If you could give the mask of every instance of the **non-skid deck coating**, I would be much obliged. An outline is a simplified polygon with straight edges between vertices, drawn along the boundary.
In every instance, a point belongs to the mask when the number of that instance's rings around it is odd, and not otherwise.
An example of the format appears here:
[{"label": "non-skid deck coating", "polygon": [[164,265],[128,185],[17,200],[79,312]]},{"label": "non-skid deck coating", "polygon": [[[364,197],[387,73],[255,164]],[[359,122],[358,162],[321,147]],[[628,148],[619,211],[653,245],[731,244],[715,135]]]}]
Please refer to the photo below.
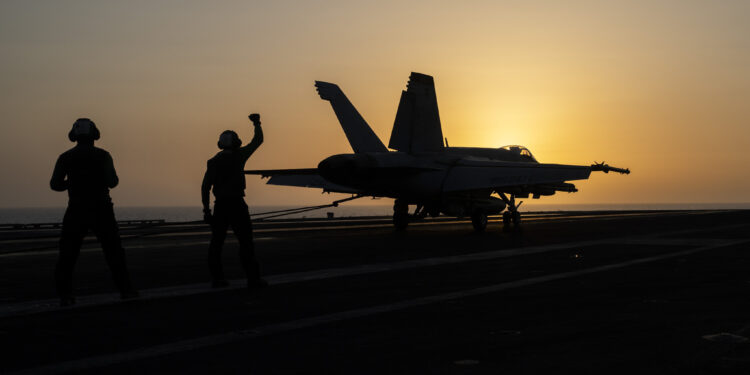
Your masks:
[{"label": "non-skid deck coating", "polygon": [[133,280],[142,292],[141,299],[120,303],[95,241],[85,245],[76,272],[77,306],[58,308],[51,277],[56,257],[54,232],[29,230],[0,233],[0,344],[3,348],[0,373],[368,373],[492,374],[499,373],[749,373],[750,351],[743,339],[750,329],[750,211],[693,211],[689,212],[585,213],[525,216],[523,232],[503,233],[496,220],[484,235],[474,233],[469,222],[458,220],[425,220],[398,234],[385,219],[269,222],[256,224],[256,248],[269,288],[253,294],[243,289],[235,241],[226,244],[224,262],[234,286],[221,290],[209,289],[205,262],[208,237],[205,225],[158,226],[122,229]]}]

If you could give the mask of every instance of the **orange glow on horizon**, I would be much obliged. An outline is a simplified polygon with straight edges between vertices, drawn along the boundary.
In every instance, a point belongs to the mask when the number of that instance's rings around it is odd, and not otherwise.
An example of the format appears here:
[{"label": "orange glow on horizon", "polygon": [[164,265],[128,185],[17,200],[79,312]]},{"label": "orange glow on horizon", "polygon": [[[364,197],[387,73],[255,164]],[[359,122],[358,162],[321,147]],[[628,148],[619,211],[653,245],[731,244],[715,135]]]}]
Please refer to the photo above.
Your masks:
[{"label": "orange glow on horizon", "polygon": [[[342,1],[250,3],[246,2],[130,4],[120,3],[60,4],[52,1],[44,3],[6,2],[0,4],[0,45],[4,52],[0,65],[0,113],[4,114],[0,148],[0,169],[7,178],[0,187],[0,206],[63,206],[66,198],[49,190],[48,182],[56,156],[71,146],[65,136],[75,118],[91,117],[103,131],[99,145],[112,153],[122,184],[111,192],[117,205],[199,205],[199,187],[206,160],[215,153],[218,133],[234,128],[246,142],[253,136],[246,117],[249,112],[261,112],[266,141],[248,163],[248,169],[311,168],[328,155],[352,152],[330,106],[315,95],[313,80],[337,82],[383,142],[387,145],[400,95],[412,70],[434,76],[444,135],[452,146],[499,147],[515,143],[528,147],[540,162],[588,165],[597,160],[632,169],[631,176],[594,174],[590,180],[576,183],[581,192],[542,198],[541,203],[750,202],[750,175],[745,170],[750,161],[750,44],[749,3],[630,2],[619,4],[588,2],[497,3],[480,1],[464,4],[403,3],[394,1],[362,4]],[[268,187],[262,180],[248,178],[249,204],[315,204],[332,200],[312,189]]]}]

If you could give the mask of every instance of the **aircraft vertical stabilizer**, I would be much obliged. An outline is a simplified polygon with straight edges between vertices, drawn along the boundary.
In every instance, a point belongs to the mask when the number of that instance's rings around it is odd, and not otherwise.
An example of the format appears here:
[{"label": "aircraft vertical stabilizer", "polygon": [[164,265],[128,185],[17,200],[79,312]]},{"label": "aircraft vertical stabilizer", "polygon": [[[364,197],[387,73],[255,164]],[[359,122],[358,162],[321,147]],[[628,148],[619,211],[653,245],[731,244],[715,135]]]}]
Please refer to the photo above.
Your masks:
[{"label": "aircraft vertical stabilizer", "polygon": [[388,152],[388,150],[337,85],[331,83],[316,81],[315,86],[321,98],[330,102],[337,117],[353,150],[355,153],[372,152]]},{"label": "aircraft vertical stabilizer", "polygon": [[396,150],[409,153],[431,151],[439,151],[443,149],[443,138],[433,77],[428,75],[412,72],[406,89],[402,94],[393,127],[389,143],[389,147]]}]

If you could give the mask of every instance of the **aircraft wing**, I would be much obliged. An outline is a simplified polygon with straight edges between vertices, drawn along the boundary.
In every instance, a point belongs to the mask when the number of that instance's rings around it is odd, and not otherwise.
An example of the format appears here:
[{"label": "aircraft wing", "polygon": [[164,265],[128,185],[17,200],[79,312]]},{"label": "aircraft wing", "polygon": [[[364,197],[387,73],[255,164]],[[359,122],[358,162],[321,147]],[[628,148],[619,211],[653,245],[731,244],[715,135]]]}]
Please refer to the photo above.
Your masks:
[{"label": "aircraft wing", "polygon": [[522,163],[514,162],[489,161],[464,161],[453,167],[447,177],[443,186],[443,191],[450,192],[469,190],[490,189],[502,191],[506,188],[535,186],[546,187],[570,185],[562,183],[566,181],[588,179],[593,168],[586,166],[551,164]]},{"label": "aircraft wing", "polygon": [[250,174],[259,175],[264,178],[271,177],[267,183],[271,185],[290,186],[312,188],[319,188],[326,192],[332,192],[352,194],[361,194],[363,192],[353,188],[333,183],[327,180],[318,174],[317,168],[310,168],[307,169],[251,170],[245,171],[245,174]]}]

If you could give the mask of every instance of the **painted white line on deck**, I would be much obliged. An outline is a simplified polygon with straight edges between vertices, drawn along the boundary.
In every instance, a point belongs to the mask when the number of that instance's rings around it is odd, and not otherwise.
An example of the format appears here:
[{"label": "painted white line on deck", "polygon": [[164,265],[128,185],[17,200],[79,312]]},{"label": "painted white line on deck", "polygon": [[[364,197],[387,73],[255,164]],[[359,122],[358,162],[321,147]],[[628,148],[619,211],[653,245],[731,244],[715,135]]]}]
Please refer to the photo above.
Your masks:
[{"label": "painted white line on deck", "polygon": [[704,246],[719,245],[727,241],[727,239],[705,238],[627,238],[618,242],[618,244],[629,245],[663,246]]},{"label": "painted white line on deck", "polygon": [[[358,275],[420,267],[424,267],[479,260],[508,257],[527,254],[533,254],[576,247],[588,246],[607,243],[612,243],[611,239],[587,241],[494,251],[445,257],[427,258],[395,262],[326,269],[267,276],[267,281],[272,285]],[[121,302],[118,294],[112,293],[76,297],[78,304],[61,309],[58,299],[51,299],[18,303],[10,305],[0,306],[0,318],[11,316],[31,314],[48,311],[76,309],[117,303]],[[147,300],[225,291],[244,288],[244,280],[232,280],[230,287],[218,289],[209,288],[208,283],[200,283],[168,287],[156,288],[141,291],[140,300]]]},{"label": "painted white line on deck", "polygon": [[[621,217],[626,216],[661,215],[671,214],[682,215],[696,215],[713,213],[716,211],[688,211],[686,212],[667,212],[645,213],[622,214],[600,215],[593,215],[585,216],[587,218],[597,217],[603,220],[615,220]],[[192,242],[169,243],[157,245],[134,245],[126,244],[124,249],[134,248],[138,249],[149,248],[165,248],[208,244],[208,241],[190,241]],[[36,250],[22,251],[0,254],[0,258],[48,255],[53,255],[58,253],[57,249]],[[705,228],[693,230],[683,230],[657,234],[649,235],[649,237],[655,236],[674,235],[689,233],[695,233],[716,230],[730,229],[746,225],[744,224],[735,224],[726,226],[713,228]],[[575,216],[570,219],[558,217],[548,218],[531,219],[525,221],[550,221],[554,220],[558,223],[577,221],[584,216],[575,217]],[[306,228],[288,229],[278,228],[274,230],[268,230],[255,229],[254,233],[268,232],[275,231],[279,232],[283,231],[288,232],[307,230]],[[439,224],[454,224],[469,223],[469,221],[462,222],[456,221],[444,222],[422,222],[417,224],[423,226]],[[179,233],[162,233],[162,234],[146,236],[150,238],[166,236],[180,236]],[[81,249],[82,253],[101,251],[100,247]],[[342,227],[313,227],[318,230],[326,229],[349,228],[358,227],[356,226]],[[183,236],[204,235],[210,234],[210,232],[185,233]],[[261,241],[275,239],[279,237],[255,237],[255,241]],[[380,227],[391,226],[392,224],[381,224],[370,226],[360,226],[375,228]],[[237,239],[230,236],[226,239],[230,243],[235,243]]]},{"label": "painted white line on deck", "polygon": [[[624,237],[527,247],[523,247],[451,256],[426,258],[383,263],[324,269],[267,276],[267,280],[271,285],[320,280],[342,277],[363,275],[384,272],[478,261],[505,258],[524,255],[530,255],[573,248],[579,248],[600,245],[611,245],[636,241],[641,245],[648,245],[651,239],[656,246],[676,245],[687,246],[699,246],[709,244],[724,243],[724,240],[691,239],[687,241],[683,239],[672,239],[640,237]],[[77,297],[77,305],[61,308],[57,299],[30,301],[0,306],[0,318],[60,310],[66,310],[121,303],[118,295],[113,293]],[[212,289],[205,283],[199,283],[142,290],[140,300],[148,300],[218,292],[244,288],[245,280],[232,280],[230,288]],[[684,231],[665,233],[661,235],[685,232]],[[737,224],[729,227],[743,226],[746,224]]]},{"label": "painted white line on deck", "polygon": [[[260,231],[284,229],[285,228],[263,228],[267,226],[290,225],[285,230],[289,231],[313,229],[317,230],[321,228],[342,228],[351,227],[355,225],[346,225],[346,223],[369,222],[373,225],[377,225],[392,226],[392,218],[388,217],[374,218],[361,218],[354,217],[343,219],[322,219],[316,222],[310,222],[290,220],[286,221],[273,221],[269,222],[261,221],[254,221],[253,224],[256,232]],[[150,237],[156,237],[166,235],[191,235],[195,233],[206,234],[210,234],[210,231],[193,232],[202,227],[207,228],[206,224],[187,224],[185,225],[166,225],[160,228],[166,231],[159,233],[135,235],[137,234],[122,234],[121,238],[135,237],[139,236]],[[4,244],[27,243],[57,241],[59,237],[55,236],[49,236],[41,238],[0,239],[0,244]],[[445,223],[468,222],[468,220],[442,216],[437,218],[427,218],[431,223]],[[535,213],[531,213],[523,217],[533,218],[542,217],[547,218],[561,216],[572,216],[583,217],[578,215]],[[9,231],[0,231],[0,234],[30,233],[31,230]],[[294,224],[314,224],[316,223],[327,224],[317,226],[301,227],[295,228]],[[51,234],[59,233],[60,228],[53,230],[48,230]],[[500,216],[490,216],[490,218],[500,219]],[[334,226],[333,223],[340,223],[345,225]],[[634,215],[630,213],[624,213],[623,216]],[[602,217],[616,214],[608,214],[604,215],[598,215]],[[41,230],[33,230],[37,233]],[[586,215],[588,217],[597,215]]]},{"label": "painted white line on deck", "polygon": [[[554,221],[558,223],[564,223],[596,218],[605,221],[636,216],[681,215],[698,215],[714,213],[718,211],[686,211],[680,212],[666,211],[668,212],[626,213],[595,215],[550,215],[536,214],[531,217],[524,217],[524,222],[543,222]],[[392,227],[392,222],[382,224],[355,225],[343,226],[324,226],[293,228],[256,228],[253,233],[296,232],[353,229],[370,229]],[[120,237],[124,239],[136,237],[149,238],[205,236],[211,235],[211,231],[167,232],[154,234],[140,235],[129,234]],[[44,255],[57,254],[57,249],[45,249],[41,250],[15,251],[8,253],[0,254],[0,258],[11,257]],[[469,220],[454,219],[450,220],[432,220],[410,223],[410,226],[423,226],[446,225],[469,224]],[[0,244],[19,242],[38,242],[45,243],[52,247],[56,244],[58,238],[45,238],[41,239],[29,239],[0,241]],[[182,244],[171,244],[167,245],[143,246],[134,246],[126,245],[125,248],[155,248],[178,247]],[[99,251],[101,248],[89,248],[81,251],[84,252]],[[260,240],[274,237],[256,237],[255,240]],[[491,216],[490,219],[499,219],[499,216]]]},{"label": "painted white line on deck", "polygon": [[[641,216],[651,216],[674,215],[703,214],[706,212],[673,212],[668,212],[625,213],[594,215],[589,214],[553,216],[545,215],[535,215],[523,216],[522,222],[540,222],[552,221],[561,223],[595,218],[603,220],[608,220]],[[334,230],[361,229],[389,228],[394,225],[389,221],[384,223],[348,225],[336,225],[316,226],[292,228],[258,228],[254,229],[254,233],[297,232]],[[457,219],[416,221],[408,223],[410,227],[419,226],[452,225],[472,223],[470,220],[455,218]],[[167,232],[147,236],[152,238],[165,237],[173,237],[192,236],[209,235],[211,231],[203,231],[199,232]],[[489,219],[493,222],[500,222],[500,216],[490,216]]]},{"label": "painted white line on deck", "polygon": [[[123,247],[126,251],[130,249],[153,249],[179,247],[202,245],[208,245],[210,241],[206,240],[201,241],[177,242],[148,245],[141,245],[129,244]],[[58,254],[59,250],[38,250],[22,251],[3,254],[0,254],[0,258],[7,258],[28,256],[51,255]],[[85,253],[98,252],[102,251],[101,247],[82,248],[80,253]],[[255,237],[253,241],[270,241],[277,240],[279,237]],[[236,244],[237,242],[236,238],[228,236],[224,244]]]},{"label": "painted white line on deck", "polygon": [[7,375],[34,374],[55,374],[88,370],[128,362],[152,358],[247,340],[347,320],[391,312],[469,297],[474,297],[548,282],[619,269],[630,266],[654,262],[684,256],[715,249],[747,243],[749,240],[727,240],[720,244],[664,254],[580,270],[565,272],[491,285],[478,288],[424,297],[398,302],[328,314],[268,325],[168,343],[116,353],[66,361],[11,373]]}]

